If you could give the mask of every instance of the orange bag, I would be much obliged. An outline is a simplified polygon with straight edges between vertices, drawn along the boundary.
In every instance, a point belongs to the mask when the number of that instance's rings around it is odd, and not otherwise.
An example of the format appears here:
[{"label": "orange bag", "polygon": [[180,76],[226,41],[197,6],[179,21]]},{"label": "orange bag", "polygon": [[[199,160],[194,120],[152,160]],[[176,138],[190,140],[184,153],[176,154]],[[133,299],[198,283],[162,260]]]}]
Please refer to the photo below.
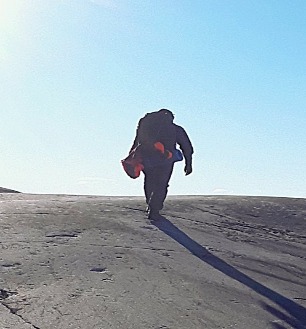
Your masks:
[{"label": "orange bag", "polygon": [[136,148],[132,150],[128,156],[125,159],[121,160],[121,163],[125,172],[130,178],[135,179],[139,177],[141,172],[144,168],[144,167],[142,163],[142,158],[140,153],[139,146],[136,147]]}]

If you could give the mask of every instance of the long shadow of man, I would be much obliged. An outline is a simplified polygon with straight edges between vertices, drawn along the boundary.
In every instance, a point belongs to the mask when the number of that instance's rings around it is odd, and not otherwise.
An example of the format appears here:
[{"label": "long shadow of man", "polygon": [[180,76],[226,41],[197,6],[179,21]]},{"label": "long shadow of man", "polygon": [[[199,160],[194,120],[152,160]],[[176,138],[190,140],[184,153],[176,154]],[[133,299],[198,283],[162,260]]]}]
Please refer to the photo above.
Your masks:
[{"label": "long shadow of man", "polygon": [[[279,311],[265,303],[262,303],[264,308],[275,316],[286,322],[294,328],[297,329],[306,329],[306,308],[285,297],[280,294],[261,284],[233,267],[221,259],[214,255],[205,248],[191,238],[168,220],[165,218],[155,222],[152,224],[183,246],[199,259],[228,276],[250,288],[259,294],[267,298],[279,306],[291,316],[288,316],[284,313]],[[275,323],[275,328],[280,329],[285,328]]]}]

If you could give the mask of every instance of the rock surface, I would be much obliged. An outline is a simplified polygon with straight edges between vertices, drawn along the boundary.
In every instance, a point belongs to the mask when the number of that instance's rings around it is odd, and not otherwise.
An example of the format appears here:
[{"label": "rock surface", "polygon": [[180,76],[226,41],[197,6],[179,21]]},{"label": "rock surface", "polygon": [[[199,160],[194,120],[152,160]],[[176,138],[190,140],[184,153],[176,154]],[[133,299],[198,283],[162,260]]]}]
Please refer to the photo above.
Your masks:
[{"label": "rock surface", "polygon": [[145,218],[143,197],[110,197],[86,196],[10,194],[1,194],[0,202],[0,328],[21,329],[78,329],[133,329],[190,329],[209,328],[267,329],[306,328],[306,199],[218,196],[204,196],[168,197],[163,213],[166,219],[151,223]]},{"label": "rock surface", "polygon": [[20,192],[13,190],[1,187],[0,188],[0,193],[20,193]]}]

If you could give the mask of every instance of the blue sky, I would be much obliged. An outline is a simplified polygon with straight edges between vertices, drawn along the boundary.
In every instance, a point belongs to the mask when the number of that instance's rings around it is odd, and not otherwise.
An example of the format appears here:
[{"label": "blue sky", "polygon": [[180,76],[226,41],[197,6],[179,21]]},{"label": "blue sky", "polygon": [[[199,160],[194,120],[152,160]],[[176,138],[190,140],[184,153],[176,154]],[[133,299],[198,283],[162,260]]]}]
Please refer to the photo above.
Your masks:
[{"label": "blue sky", "polygon": [[167,107],[175,113],[176,122],[186,129],[194,145],[194,173],[185,178],[182,163],[176,165],[168,194],[219,194],[306,197],[306,2],[302,0],[289,1],[259,0],[154,0],[0,0],[0,108],[1,118],[0,141],[0,186],[31,193],[57,193],[111,195],[142,195],[143,178],[132,180],[126,176],[119,161],[126,156],[134,137],[137,122],[145,113]]}]

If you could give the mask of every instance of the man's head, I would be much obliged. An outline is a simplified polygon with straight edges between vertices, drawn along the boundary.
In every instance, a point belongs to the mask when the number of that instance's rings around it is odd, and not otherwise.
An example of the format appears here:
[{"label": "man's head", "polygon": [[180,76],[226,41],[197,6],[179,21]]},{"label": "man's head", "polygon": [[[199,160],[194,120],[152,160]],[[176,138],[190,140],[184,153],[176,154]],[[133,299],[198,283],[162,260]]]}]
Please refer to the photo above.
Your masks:
[{"label": "man's head", "polygon": [[175,120],[174,119],[174,115],[170,110],[166,109],[160,109],[158,112],[166,117],[164,118],[171,121]]}]

